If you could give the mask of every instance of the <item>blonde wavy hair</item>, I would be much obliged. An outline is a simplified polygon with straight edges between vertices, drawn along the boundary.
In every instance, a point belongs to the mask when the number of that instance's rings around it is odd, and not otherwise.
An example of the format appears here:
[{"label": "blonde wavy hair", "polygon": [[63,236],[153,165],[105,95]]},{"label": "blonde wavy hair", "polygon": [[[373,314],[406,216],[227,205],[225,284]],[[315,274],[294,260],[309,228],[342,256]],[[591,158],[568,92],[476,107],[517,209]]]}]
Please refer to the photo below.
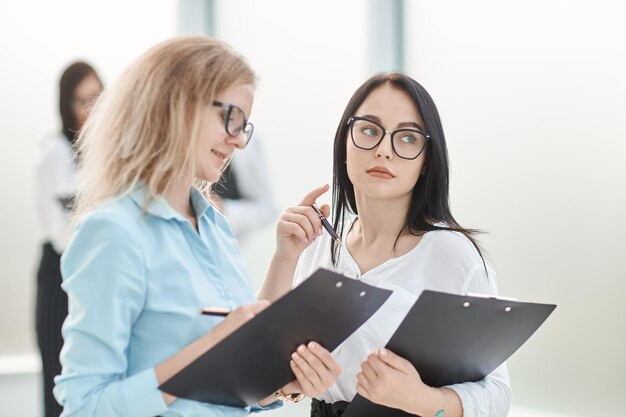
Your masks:
[{"label": "blonde wavy hair", "polygon": [[[255,85],[255,75],[243,58],[223,42],[204,36],[182,36],[160,43],[149,50],[125,71],[115,85],[105,90],[95,105],[76,142],[79,170],[79,183],[74,215],[74,222],[98,204],[110,198],[129,194],[141,180],[148,192],[144,208],[155,198],[168,192],[179,179],[192,178],[195,172],[197,138],[201,122],[201,115],[220,93],[235,85]],[[206,193],[210,184],[196,179],[196,186]]]}]

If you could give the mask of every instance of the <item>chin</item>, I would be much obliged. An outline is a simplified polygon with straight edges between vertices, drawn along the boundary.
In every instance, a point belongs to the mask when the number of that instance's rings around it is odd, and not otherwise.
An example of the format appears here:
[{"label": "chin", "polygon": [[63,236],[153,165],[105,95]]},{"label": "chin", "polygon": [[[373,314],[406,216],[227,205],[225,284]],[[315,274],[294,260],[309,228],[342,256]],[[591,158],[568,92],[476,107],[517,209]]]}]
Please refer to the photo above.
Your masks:
[{"label": "chin", "polygon": [[[407,191],[403,190],[396,186],[390,186],[390,184],[380,183],[367,183],[355,184],[355,191],[359,192],[363,195],[375,199],[394,199],[406,194]],[[408,191],[410,193],[411,190]]]},{"label": "chin", "polygon": [[205,181],[212,184],[216,183],[220,180],[222,172],[221,170],[217,171],[213,170],[210,171],[212,172],[202,171],[197,175],[198,180],[199,179]]}]

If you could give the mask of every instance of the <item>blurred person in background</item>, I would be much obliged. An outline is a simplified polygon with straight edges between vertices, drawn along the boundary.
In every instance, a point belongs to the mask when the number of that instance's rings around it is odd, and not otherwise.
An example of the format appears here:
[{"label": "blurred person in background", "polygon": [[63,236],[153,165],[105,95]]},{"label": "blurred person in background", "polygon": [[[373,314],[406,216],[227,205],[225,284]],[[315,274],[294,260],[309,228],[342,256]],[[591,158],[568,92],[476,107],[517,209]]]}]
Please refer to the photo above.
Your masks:
[{"label": "blurred person in background", "polygon": [[225,213],[238,240],[240,245],[244,245],[248,237],[255,231],[277,219],[279,211],[270,174],[270,169],[265,154],[262,142],[255,131],[255,140],[246,147],[246,152],[235,154],[231,162],[225,169],[219,182],[212,186],[213,199]]},{"label": "blurred person in background", "polygon": [[101,80],[95,71],[89,64],[82,62],[75,62],[65,69],[60,80],[59,107],[62,123],[61,131],[46,136],[39,144],[36,157],[34,186],[36,209],[42,253],[37,274],[36,316],[36,327],[38,346],[42,360],[44,405],[45,417],[58,417],[63,409],[55,400],[52,393],[54,383],[52,379],[61,372],[59,357],[63,342],[61,334],[61,326],[68,312],[67,296],[61,288],[60,258],[67,244],[69,216],[76,189],[75,179],[76,171],[75,155],[73,145],[78,135],[103,87]]}]

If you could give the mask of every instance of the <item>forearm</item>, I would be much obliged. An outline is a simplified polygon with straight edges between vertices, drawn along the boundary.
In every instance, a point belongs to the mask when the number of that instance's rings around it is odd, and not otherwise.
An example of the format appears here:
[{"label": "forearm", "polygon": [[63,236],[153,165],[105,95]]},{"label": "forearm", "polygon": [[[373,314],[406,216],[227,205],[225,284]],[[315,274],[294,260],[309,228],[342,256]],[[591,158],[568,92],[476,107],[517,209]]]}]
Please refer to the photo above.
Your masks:
[{"label": "forearm", "polygon": [[[447,388],[454,391],[461,400],[463,407],[463,415],[466,417],[481,417],[485,416],[494,417],[504,417],[508,414],[512,397],[512,393],[505,365],[502,365],[483,380],[476,382],[469,382],[452,385]],[[490,410],[486,415],[485,410]]]},{"label": "forearm", "polygon": [[265,279],[257,295],[257,299],[261,300],[264,299],[273,302],[291,290],[292,286],[293,278],[297,264],[299,258],[285,258],[275,253],[272,259]]},{"label": "forearm", "polygon": [[[210,333],[195,341],[188,345],[177,353],[155,366],[155,372],[159,385],[162,384],[188,365],[216,344],[216,338]],[[164,392],[162,394],[165,401],[169,406],[177,397]]]}]

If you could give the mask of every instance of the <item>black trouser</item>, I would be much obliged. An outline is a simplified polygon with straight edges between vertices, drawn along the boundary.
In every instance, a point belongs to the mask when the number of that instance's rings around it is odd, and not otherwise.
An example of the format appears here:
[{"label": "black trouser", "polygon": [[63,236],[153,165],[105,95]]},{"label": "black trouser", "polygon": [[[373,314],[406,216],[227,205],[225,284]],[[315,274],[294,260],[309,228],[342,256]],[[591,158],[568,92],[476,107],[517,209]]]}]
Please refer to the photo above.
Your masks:
[{"label": "black trouser", "polygon": [[43,247],[42,257],[37,276],[36,325],[37,339],[42,361],[43,373],[44,417],[57,417],[62,413],[62,408],[53,397],[54,377],[62,372],[59,357],[63,342],[61,331],[61,327],[68,313],[68,303],[66,293],[61,289],[60,254],[56,253],[51,244],[47,242]]},{"label": "black trouser", "polygon": [[313,398],[311,405],[311,417],[340,417],[349,403],[344,401],[339,401],[331,404]]}]

